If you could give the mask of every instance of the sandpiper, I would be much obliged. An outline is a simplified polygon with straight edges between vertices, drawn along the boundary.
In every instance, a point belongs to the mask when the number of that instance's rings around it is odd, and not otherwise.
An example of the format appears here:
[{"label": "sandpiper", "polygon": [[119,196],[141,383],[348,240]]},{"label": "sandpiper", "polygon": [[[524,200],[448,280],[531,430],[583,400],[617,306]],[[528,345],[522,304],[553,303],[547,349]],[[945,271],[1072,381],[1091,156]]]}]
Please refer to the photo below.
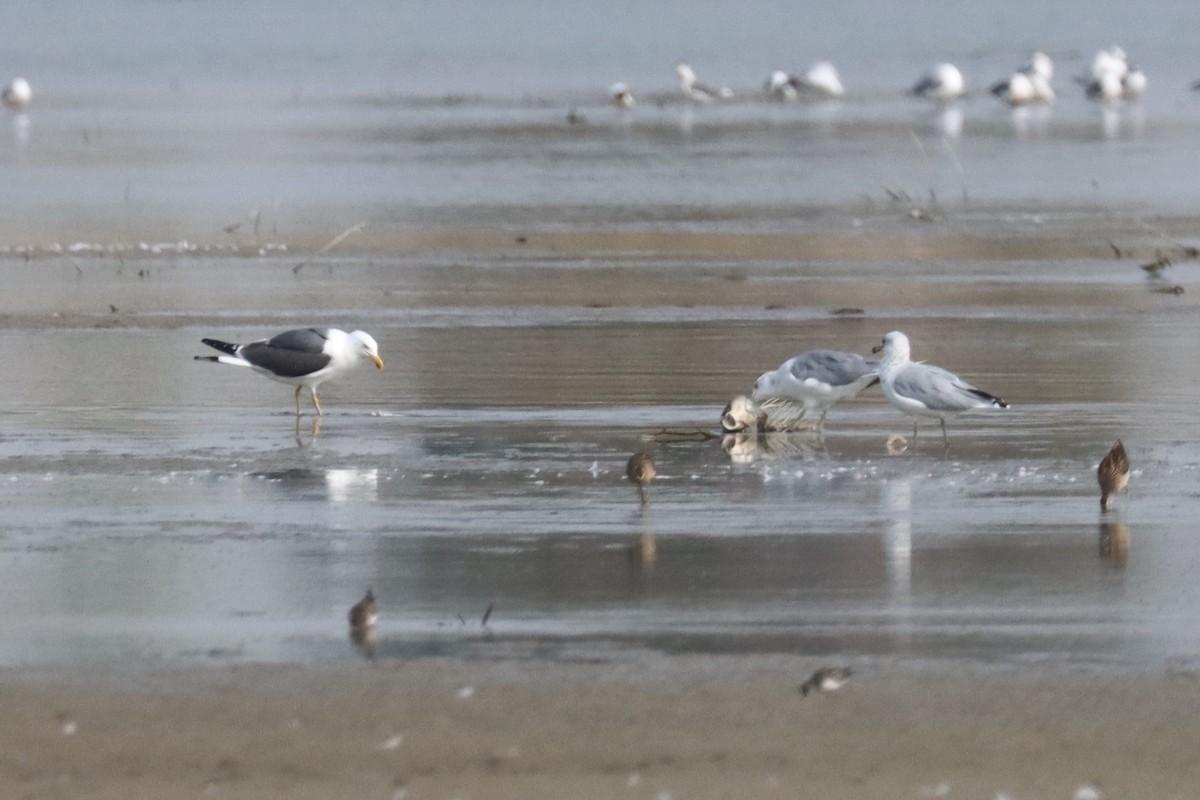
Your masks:
[{"label": "sandpiper", "polygon": [[809,679],[798,688],[802,695],[807,696],[810,692],[817,691],[824,693],[837,691],[845,685],[853,673],[850,667],[823,667],[816,670]]},{"label": "sandpiper", "polygon": [[1122,442],[1118,439],[1101,461],[1097,470],[1097,477],[1101,492],[1101,498],[1100,502],[1102,511],[1111,510],[1113,497],[1124,489],[1128,483],[1130,471],[1130,464]]},{"label": "sandpiper", "polygon": [[639,497],[643,505],[647,504],[647,499],[644,487],[650,483],[656,476],[656,471],[653,459],[650,455],[644,452],[637,452],[628,460],[626,471],[626,477],[637,486]]}]

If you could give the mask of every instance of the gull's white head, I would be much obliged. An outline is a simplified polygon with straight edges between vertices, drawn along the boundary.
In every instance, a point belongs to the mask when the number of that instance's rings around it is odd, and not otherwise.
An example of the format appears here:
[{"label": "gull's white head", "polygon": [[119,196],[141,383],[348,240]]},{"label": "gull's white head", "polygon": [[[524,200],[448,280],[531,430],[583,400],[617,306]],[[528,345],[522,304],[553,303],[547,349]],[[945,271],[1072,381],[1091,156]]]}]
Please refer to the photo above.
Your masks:
[{"label": "gull's white head", "polygon": [[375,364],[378,369],[383,369],[384,364],[379,355],[378,346],[374,338],[360,329],[348,334],[348,338],[352,344],[358,348],[356,354],[359,358],[371,360]]},{"label": "gull's white head", "polygon": [[910,344],[907,336],[900,331],[893,331],[884,336],[880,345],[875,346],[871,352],[881,354],[881,368],[888,364],[905,362],[910,360]]},{"label": "gull's white head", "polygon": [[778,396],[780,387],[780,377],[779,370],[772,370],[763,373],[758,377],[754,385],[751,395],[752,400],[761,400],[764,398]]},{"label": "gull's white head", "polygon": [[32,91],[30,85],[24,77],[15,77],[0,92],[0,99],[9,109],[19,109],[28,104],[32,98]]},{"label": "gull's white head", "polygon": [[1052,79],[1054,68],[1052,59],[1044,52],[1038,51],[1031,56],[1027,71],[1032,74],[1041,76],[1047,80]]},{"label": "gull's white head", "polygon": [[692,86],[696,81],[696,75],[692,68],[686,62],[680,62],[675,65],[675,70],[682,84],[686,87]]},{"label": "gull's white head", "polygon": [[1091,69],[1093,78],[1100,82],[1106,74],[1115,75],[1118,79],[1123,78],[1128,70],[1127,57],[1124,50],[1118,46],[1113,47],[1097,52],[1093,60]]}]

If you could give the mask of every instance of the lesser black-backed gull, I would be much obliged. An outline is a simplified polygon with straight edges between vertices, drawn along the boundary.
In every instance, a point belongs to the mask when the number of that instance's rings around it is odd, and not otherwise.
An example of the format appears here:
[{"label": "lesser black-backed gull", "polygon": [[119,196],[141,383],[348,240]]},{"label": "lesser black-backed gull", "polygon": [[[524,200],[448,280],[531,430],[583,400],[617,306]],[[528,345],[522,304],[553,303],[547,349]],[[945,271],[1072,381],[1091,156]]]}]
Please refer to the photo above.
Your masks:
[{"label": "lesser black-backed gull", "polygon": [[196,356],[195,360],[250,367],[260,374],[277,381],[295,385],[296,415],[300,415],[300,393],[305,386],[309,389],[317,416],[322,414],[316,390],[320,384],[354,367],[363,360],[370,360],[381,370],[384,365],[378,353],[378,345],[370,335],[362,331],[345,332],[334,328],[306,328],[286,331],[272,338],[243,344],[235,344],[213,339],[202,339],[203,343],[221,352],[221,356]]}]

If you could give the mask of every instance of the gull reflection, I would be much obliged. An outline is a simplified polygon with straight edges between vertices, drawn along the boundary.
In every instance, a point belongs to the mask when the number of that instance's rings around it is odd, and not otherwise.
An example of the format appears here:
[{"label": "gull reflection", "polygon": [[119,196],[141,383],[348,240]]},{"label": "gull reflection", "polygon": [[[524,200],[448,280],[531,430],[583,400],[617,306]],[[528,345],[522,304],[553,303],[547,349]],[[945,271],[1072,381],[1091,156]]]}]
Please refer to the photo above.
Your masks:
[{"label": "gull reflection", "polygon": [[938,127],[945,136],[952,139],[957,138],[962,134],[964,123],[964,117],[961,109],[956,106],[946,106],[939,112],[937,120]]},{"label": "gull reflection", "polygon": [[373,501],[377,499],[378,493],[378,470],[373,468],[369,469],[348,468],[350,469],[326,469],[324,478],[329,501],[334,503],[345,502],[350,500]]},{"label": "gull reflection", "polygon": [[751,429],[736,433],[726,433],[721,439],[723,449],[734,465],[748,465],[759,461],[778,460],[801,457],[814,452],[824,452],[824,445],[820,434],[816,432],[788,433],[761,433]]},{"label": "gull reflection", "polygon": [[885,563],[888,580],[890,598],[895,606],[908,608],[911,600],[912,553],[912,509],[913,479],[908,476],[886,481],[883,485],[883,511],[887,521],[884,533]]}]

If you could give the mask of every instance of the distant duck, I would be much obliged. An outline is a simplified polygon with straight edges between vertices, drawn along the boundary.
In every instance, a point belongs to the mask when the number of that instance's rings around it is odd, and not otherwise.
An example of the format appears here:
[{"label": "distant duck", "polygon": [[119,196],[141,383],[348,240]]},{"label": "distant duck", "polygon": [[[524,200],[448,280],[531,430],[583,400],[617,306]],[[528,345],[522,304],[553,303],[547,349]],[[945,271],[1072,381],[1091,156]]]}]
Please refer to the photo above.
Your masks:
[{"label": "distant duck", "polygon": [[0,99],[8,108],[16,110],[24,107],[32,100],[32,91],[30,85],[24,77],[14,77],[0,92]]},{"label": "distant duck", "polygon": [[911,91],[913,95],[938,101],[948,101],[963,96],[965,92],[965,80],[961,72],[955,65],[948,63],[940,63],[935,66],[914,85]]},{"label": "distant duck", "polygon": [[627,463],[626,472],[626,477],[636,485],[641,502],[644,506],[647,502],[645,488],[656,476],[656,468],[652,457],[644,452],[634,453]]},{"label": "distant duck", "polygon": [[690,100],[700,103],[708,103],[718,100],[729,99],[734,96],[733,90],[728,87],[717,87],[699,82],[693,69],[687,63],[681,62],[675,65],[675,70],[680,82],[681,91]]},{"label": "distant duck", "polygon": [[823,667],[816,670],[809,679],[799,686],[799,690],[804,697],[815,691],[826,693],[837,691],[848,682],[854,672],[848,667]]},{"label": "distant duck", "polygon": [[1101,511],[1111,510],[1113,497],[1124,489],[1128,483],[1130,472],[1130,464],[1122,442],[1118,439],[1101,461],[1097,470],[1097,477],[1101,492]]},{"label": "distant duck", "polygon": [[636,101],[632,92],[626,83],[618,81],[612,84],[609,88],[609,92],[611,103],[618,108],[624,110],[630,110],[636,105]]}]

